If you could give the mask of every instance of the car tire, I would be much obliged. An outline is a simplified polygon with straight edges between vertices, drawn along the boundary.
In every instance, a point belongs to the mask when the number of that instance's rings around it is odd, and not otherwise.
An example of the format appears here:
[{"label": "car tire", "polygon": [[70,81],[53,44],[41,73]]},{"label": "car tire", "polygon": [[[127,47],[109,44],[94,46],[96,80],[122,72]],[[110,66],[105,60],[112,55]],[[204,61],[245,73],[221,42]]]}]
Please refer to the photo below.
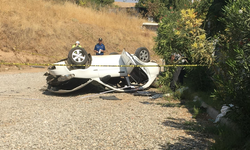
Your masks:
[{"label": "car tire", "polygon": [[69,61],[68,62],[74,65],[85,65],[85,64],[88,60],[88,55],[84,48],[76,47],[74,48],[73,48],[69,51],[68,58]]},{"label": "car tire", "polygon": [[135,57],[136,55],[141,61],[145,62],[149,62],[150,60],[150,55],[148,49],[144,47],[141,47],[137,49],[135,53]]},{"label": "car tire", "polygon": [[108,55],[115,55],[120,54],[116,52],[112,52]]}]

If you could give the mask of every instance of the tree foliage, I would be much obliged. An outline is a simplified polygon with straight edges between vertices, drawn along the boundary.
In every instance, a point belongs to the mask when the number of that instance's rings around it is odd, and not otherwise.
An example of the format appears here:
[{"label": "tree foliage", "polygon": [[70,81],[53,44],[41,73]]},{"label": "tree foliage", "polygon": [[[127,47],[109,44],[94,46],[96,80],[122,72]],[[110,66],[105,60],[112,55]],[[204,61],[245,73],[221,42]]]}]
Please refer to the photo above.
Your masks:
[{"label": "tree foliage", "polygon": [[158,29],[158,35],[156,39],[156,45],[154,50],[165,58],[169,58],[172,53],[179,53],[187,57],[190,63],[200,63],[213,64],[213,55],[212,55],[214,47],[212,42],[206,39],[206,35],[205,30],[200,27],[203,21],[202,19],[197,19],[196,14],[193,9],[184,9],[179,12],[175,12],[171,9],[168,14],[162,20]]},{"label": "tree foliage", "polygon": [[[216,62],[216,65],[212,65],[213,73],[213,81],[215,85],[215,95],[215,99],[225,104],[233,104],[234,106],[229,113],[229,117],[236,123],[241,130],[244,137],[249,139],[250,131],[250,61],[250,0],[204,0],[199,3],[194,3],[193,8],[196,8],[196,11],[190,8],[178,10],[178,5],[169,2],[178,2],[168,0],[166,1],[161,1],[167,9],[159,19],[160,21],[158,31],[158,35],[155,39],[156,43],[154,50],[161,56],[167,60],[169,60],[171,53],[180,53],[184,55],[189,59],[189,63],[199,63],[212,64]],[[207,36],[203,25],[207,24],[206,20],[211,23],[210,36],[215,36],[217,41],[216,52],[217,57],[215,62],[215,60],[212,54],[214,50],[214,43]],[[200,71],[206,72],[209,68],[204,68],[191,71],[196,74],[200,74],[200,79],[205,74]],[[206,85],[210,85],[205,82],[202,82]],[[198,85],[200,83],[194,83]]]},{"label": "tree foliage", "polygon": [[115,1],[113,0],[89,0],[97,4],[105,6],[106,5],[110,5]]},{"label": "tree foliage", "polygon": [[115,1],[113,0],[52,0],[52,1],[60,3],[64,2],[69,1],[73,3],[75,3],[81,6],[84,6],[88,4],[102,6],[110,5]]},{"label": "tree foliage", "polygon": [[211,28],[207,29],[209,28],[206,29],[209,30],[210,33],[209,36],[213,36],[217,34],[219,32],[224,30],[225,28],[225,24],[217,19],[222,18],[225,16],[224,13],[223,9],[225,5],[226,5],[229,0],[214,0],[209,8],[207,16],[207,20],[209,20],[211,24]]},{"label": "tree foliage", "polygon": [[191,5],[191,1],[185,0],[163,0],[166,5],[167,8],[173,7],[173,9],[177,11],[183,9],[188,8],[186,7]]},{"label": "tree foliage", "polygon": [[238,123],[246,135],[250,135],[250,87],[250,43],[249,45],[250,37],[250,0],[243,0],[245,1],[237,0],[231,0],[223,9],[224,13],[224,17],[218,20],[225,25],[225,30],[219,34],[220,39],[219,46],[219,56],[217,72],[215,75],[216,91],[216,96],[217,100],[221,100],[228,104],[232,104],[237,107],[233,107],[233,111],[230,112],[231,119]]},{"label": "tree foliage", "polygon": [[176,11],[186,8],[188,8],[191,4],[191,2],[186,0],[139,0],[137,4],[136,3],[136,7],[142,8],[146,11],[146,15],[151,16],[153,16],[155,21],[160,21],[160,18],[167,14],[167,11],[171,9],[170,8]]},{"label": "tree foliage", "polygon": [[195,8],[195,12],[197,12],[197,18],[203,19],[205,21],[209,20],[207,19],[207,15],[211,5],[212,5],[213,0],[203,0],[199,2],[195,2],[193,7]]},{"label": "tree foliage", "polygon": [[165,16],[161,18],[161,23],[159,23],[159,26],[157,31],[158,33],[158,35],[155,40],[156,42],[154,49],[155,52],[163,58],[168,59],[169,59],[172,52],[179,50],[173,46],[173,42],[174,44],[176,41],[175,37],[176,37],[174,29],[177,27],[177,21],[180,16],[181,15],[177,12],[174,12],[172,8],[170,10],[166,11],[166,15]]}]

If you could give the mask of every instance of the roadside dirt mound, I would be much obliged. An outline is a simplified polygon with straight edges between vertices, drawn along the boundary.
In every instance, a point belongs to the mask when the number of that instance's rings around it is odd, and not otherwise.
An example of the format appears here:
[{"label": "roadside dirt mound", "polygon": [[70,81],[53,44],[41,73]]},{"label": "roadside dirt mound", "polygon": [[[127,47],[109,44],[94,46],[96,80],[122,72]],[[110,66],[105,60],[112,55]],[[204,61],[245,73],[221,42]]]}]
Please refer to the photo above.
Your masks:
[{"label": "roadside dirt mound", "polygon": [[152,50],[154,43],[153,37],[156,36],[156,32],[141,29],[141,25],[145,20],[138,18],[129,16],[121,12],[116,13],[112,13],[107,10],[97,11],[90,8],[80,7],[74,4],[67,2],[63,4],[53,4],[47,1],[25,0],[14,0],[10,1],[6,0],[1,0],[0,3],[0,55],[0,62],[18,62],[41,63],[52,63],[66,57],[73,44],[78,40],[88,53],[94,54],[93,50],[98,38],[102,37],[107,50],[107,55],[111,52],[116,52],[120,53],[124,47],[125,49],[131,53],[135,52],[136,48],[144,46],[149,49],[153,59],[157,59],[156,55]]}]

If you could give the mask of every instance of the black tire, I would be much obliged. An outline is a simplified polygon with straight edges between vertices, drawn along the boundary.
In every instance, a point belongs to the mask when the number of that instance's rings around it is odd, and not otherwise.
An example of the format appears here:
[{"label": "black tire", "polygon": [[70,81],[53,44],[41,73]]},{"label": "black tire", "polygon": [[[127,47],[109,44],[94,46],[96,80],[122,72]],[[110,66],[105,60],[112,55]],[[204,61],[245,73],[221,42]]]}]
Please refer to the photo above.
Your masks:
[{"label": "black tire", "polygon": [[144,47],[141,47],[137,49],[135,53],[135,57],[136,55],[141,61],[145,62],[149,62],[150,60],[150,55],[148,49]]},{"label": "black tire", "polygon": [[115,55],[120,54],[116,52],[112,52],[108,55]]},{"label": "black tire", "polygon": [[69,61],[68,62],[75,65],[85,65],[88,60],[88,55],[84,48],[76,47],[74,48],[73,48],[69,51],[68,58]]}]

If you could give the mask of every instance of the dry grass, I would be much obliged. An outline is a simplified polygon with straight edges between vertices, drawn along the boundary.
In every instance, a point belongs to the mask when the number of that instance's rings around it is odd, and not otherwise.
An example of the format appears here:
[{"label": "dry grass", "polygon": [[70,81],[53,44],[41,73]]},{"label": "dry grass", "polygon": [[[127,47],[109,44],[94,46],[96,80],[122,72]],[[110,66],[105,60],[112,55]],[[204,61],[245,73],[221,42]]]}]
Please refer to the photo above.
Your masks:
[{"label": "dry grass", "polygon": [[[138,18],[129,16],[122,12],[118,13],[112,13],[106,10],[97,11],[93,9],[80,7],[74,4],[67,2],[63,4],[52,4],[51,2],[39,0],[0,0],[0,60],[4,61],[13,62],[19,61],[24,62],[39,62],[37,63],[47,62],[51,63],[59,59],[54,59],[46,57],[42,57],[39,55],[52,56],[57,56],[57,58],[63,58],[67,56],[69,50],[76,40],[79,40],[88,53],[94,54],[93,49],[99,37],[102,37],[108,53],[115,51],[119,52],[124,48],[134,54],[135,49],[142,46],[147,47],[151,52],[151,56],[153,53],[153,58],[157,58],[152,50],[154,43],[153,38],[157,34],[151,31],[142,30],[141,25],[145,20]],[[15,59],[13,56],[7,57],[6,52],[15,54]],[[30,53],[36,54],[38,55],[30,55]]]}]

